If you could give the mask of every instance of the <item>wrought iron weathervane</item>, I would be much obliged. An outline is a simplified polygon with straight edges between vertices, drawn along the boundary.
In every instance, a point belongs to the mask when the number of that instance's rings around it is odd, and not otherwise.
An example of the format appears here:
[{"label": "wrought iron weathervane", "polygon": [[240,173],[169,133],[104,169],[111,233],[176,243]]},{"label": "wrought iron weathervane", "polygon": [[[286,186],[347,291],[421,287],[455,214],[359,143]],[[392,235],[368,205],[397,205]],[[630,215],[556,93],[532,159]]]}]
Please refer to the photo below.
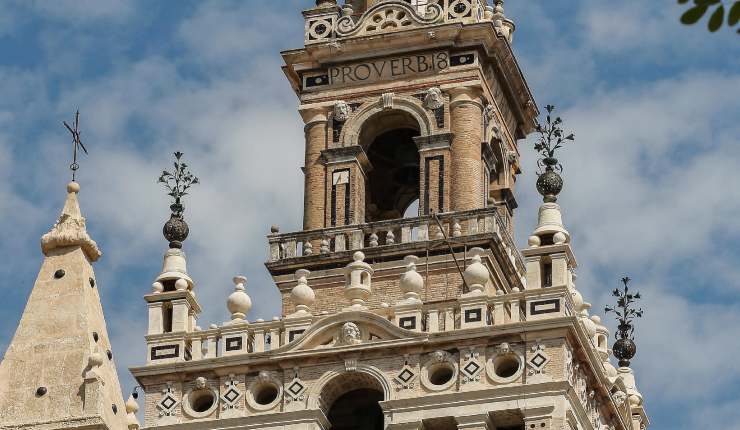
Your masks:
[{"label": "wrought iron weathervane", "polygon": [[540,136],[534,148],[542,157],[538,162],[540,169],[545,166],[544,172],[538,173],[537,189],[544,198],[544,202],[549,203],[555,203],[557,200],[557,195],[562,191],[563,185],[563,180],[559,173],[563,170],[561,165],[555,156],[557,151],[562,148],[564,144],[575,141],[575,135],[572,133],[566,135],[562,128],[563,120],[559,117],[553,118],[553,113],[556,108],[552,105],[546,105],[547,112],[546,125],[538,124],[536,129]]},{"label": "wrought iron weathervane", "polygon": [[79,127],[79,120],[80,114],[78,109],[75,116],[74,127],[70,126],[66,121],[63,121],[63,124],[67,130],[71,133],[73,141],[73,160],[70,165],[70,169],[72,172],[72,181],[75,182],[76,178],[76,172],[79,168],[77,161],[78,150],[82,150],[86,155],[88,154],[87,150],[83,144],[81,140],[81,133]]},{"label": "wrought iron weathervane", "polygon": [[605,313],[615,313],[618,323],[617,332],[614,334],[617,339],[613,347],[614,356],[618,358],[620,367],[629,367],[631,359],[635,356],[637,349],[634,339],[634,320],[643,316],[643,310],[640,308],[634,308],[635,303],[642,298],[639,292],[634,293],[630,292],[629,285],[631,279],[625,276],[621,281],[623,285],[623,289],[615,289],[611,294],[617,298],[617,307],[611,307],[609,306],[605,307]]},{"label": "wrought iron weathervane", "polygon": [[185,221],[183,216],[184,210],[182,203],[182,198],[188,195],[188,190],[194,185],[199,184],[199,179],[191,173],[187,164],[182,161],[183,152],[175,152],[174,172],[169,172],[165,169],[160,176],[158,182],[163,184],[174,203],[170,204],[171,216],[163,228],[163,235],[169,242],[170,248],[182,249],[182,242],[188,237],[189,231],[189,227]]}]

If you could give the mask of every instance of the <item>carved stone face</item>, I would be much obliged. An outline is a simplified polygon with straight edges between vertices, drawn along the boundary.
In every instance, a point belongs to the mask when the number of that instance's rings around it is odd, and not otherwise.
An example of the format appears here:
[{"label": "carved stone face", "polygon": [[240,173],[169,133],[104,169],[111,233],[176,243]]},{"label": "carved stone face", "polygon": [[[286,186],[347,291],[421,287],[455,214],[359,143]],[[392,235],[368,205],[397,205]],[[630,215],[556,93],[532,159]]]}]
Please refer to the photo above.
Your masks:
[{"label": "carved stone face", "polygon": [[334,119],[340,122],[344,122],[348,119],[350,114],[350,110],[349,105],[345,102],[338,102],[334,107]]},{"label": "carved stone face", "polygon": [[195,382],[195,387],[200,390],[200,389],[204,389],[206,386],[206,379],[203,377],[198,377]]},{"label": "carved stone face", "polygon": [[342,327],[342,339],[343,343],[348,344],[355,344],[361,342],[361,333],[359,328],[356,324],[351,322],[346,322]]},{"label": "carved stone face", "polygon": [[434,87],[428,89],[425,94],[424,101],[424,107],[428,109],[433,110],[441,108],[444,104],[444,100],[441,89]]}]

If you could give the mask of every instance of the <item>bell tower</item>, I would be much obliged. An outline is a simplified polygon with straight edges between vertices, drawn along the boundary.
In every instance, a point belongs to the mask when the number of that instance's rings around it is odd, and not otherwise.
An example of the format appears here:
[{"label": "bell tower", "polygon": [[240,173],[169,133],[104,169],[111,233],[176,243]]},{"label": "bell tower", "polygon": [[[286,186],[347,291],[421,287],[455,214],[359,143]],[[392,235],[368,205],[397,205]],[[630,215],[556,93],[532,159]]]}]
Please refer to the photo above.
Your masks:
[{"label": "bell tower", "polygon": [[[303,229],[284,233],[275,225],[268,236],[269,253],[266,265],[283,299],[280,315],[268,320],[247,320],[252,301],[245,291],[246,277],[234,277],[236,288],[226,301],[232,320],[203,329],[194,324],[199,310],[184,270],[166,270],[181,260],[178,248],[168,253],[163,272],[147,302],[180,300],[183,315],[193,315],[182,330],[148,335],[149,351],[183,350],[131,370],[146,395],[145,428],[275,428],[295,430],[422,430],[558,430],[563,429],[640,430],[648,424],[634,375],[623,360],[619,370],[609,361],[608,331],[576,289],[576,260],[556,197],[563,186],[553,154],[548,154],[538,188],[546,198],[528,248],[520,252],[513,238],[520,139],[543,128],[537,123],[538,110],[511,47],[516,25],[507,17],[501,0],[358,0],[319,0],[305,12],[304,47],[283,52],[284,72],[297,97],[305,131]],[[620,357],[632,352],[626,339],[620,345]],[[177,277],[181,285],[171,293],[166,286]],[[160,330],[158,307],[150,314]]]}]

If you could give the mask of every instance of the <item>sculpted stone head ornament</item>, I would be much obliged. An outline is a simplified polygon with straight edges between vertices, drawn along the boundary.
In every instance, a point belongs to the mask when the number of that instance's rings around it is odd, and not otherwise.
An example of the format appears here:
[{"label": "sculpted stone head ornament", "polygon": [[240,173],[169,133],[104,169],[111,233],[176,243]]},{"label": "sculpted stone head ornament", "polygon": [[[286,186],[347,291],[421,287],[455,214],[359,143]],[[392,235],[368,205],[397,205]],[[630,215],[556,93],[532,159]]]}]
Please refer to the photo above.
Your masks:
[{"label": "sculpted stone head ornament", "polygon": [[437,87],[433,87],[426,90],[424,98],[424,107],[431,110],[435,110],[441,108],[444,104],[444,98],[441,89]]},{"label": "sculpted stone head ornament", "polygon": [[351,322],[346,322],[342,327],[341,333],[341,337],[342,343],[350,345],[357,344],[361,343],[361,332],[359,328],[355,323]]},{"label": "sculpted stone head ornament", "polygon": [[349,118],[350,112],[350,106],[345,102],[341,101],[334,105],[334,119],[340,122],[345,122]]}]

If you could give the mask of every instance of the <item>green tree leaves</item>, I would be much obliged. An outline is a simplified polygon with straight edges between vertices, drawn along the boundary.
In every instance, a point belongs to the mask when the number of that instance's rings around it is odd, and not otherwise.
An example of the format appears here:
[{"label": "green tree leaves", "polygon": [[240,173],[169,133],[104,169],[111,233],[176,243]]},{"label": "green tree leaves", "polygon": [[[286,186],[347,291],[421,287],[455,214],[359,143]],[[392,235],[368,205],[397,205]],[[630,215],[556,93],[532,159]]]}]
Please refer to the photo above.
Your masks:
[{"label": "green tree leaves", "polygon": [[[693,6],[684,12],[680,19],[683,24],[688,25],[693,25],[697,23],[711,10],[707,24],[709,32],[715,32],[719,30],[725,22],[725,17],[727,17],[727,23],[728,27],[733,27],[740,22],[740,0],[735,0],[731,7],[727,7],[722,0],[693,0]],[[687,4],[690,0],[678,0],[678,4]],[[740,29],[736,32],[740,35]],[[728,8],[730,13],[726,13]]]}]

